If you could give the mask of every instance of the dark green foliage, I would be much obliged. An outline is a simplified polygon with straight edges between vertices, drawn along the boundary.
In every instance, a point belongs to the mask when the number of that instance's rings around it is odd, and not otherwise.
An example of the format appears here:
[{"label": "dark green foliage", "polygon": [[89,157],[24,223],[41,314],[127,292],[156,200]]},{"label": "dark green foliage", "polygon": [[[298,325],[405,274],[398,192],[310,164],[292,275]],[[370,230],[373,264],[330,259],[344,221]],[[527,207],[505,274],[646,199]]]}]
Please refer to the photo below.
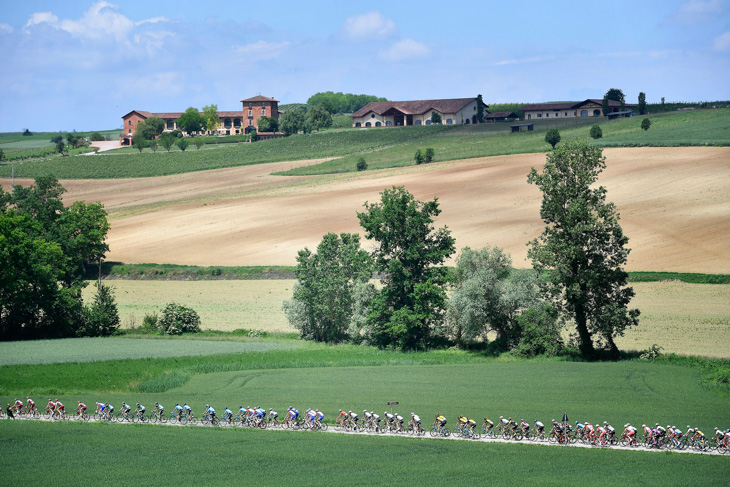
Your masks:
[{"label": "dark green foliage", "polygon": [[171,132],[164,132],[160,137],[159,142],[169,153],[173,145],[175,145],[177,137]]},{"label": "dark green foliage", "polygon": [[184,333],[196,333],[200,332],[200,319],[197,313],[192,309],[173,302],[166,305],[162,312],[162,314],[158,321],[158,326],[162,333],[168,335],[180,335]]},{"label": "dark green foliage", "polygon": [[177,119],[177,126],[189,134],[200,132],[204,126],[205,120],[198,110],[194,107],[190,107]]},{"label": "dark green foliage", "polygon": [[66,135],[66,139],[67,143],[71,148],[76,147],[76,145],[79,139],[79,136],[75,134],[71,133],[67,133]]},{"label": "dark green foliage", "polygon": [[28,131],[30,130],[26,128],[23,133],[22,135],[25,136],[31,136],[33,135],[32,132]]},{"label": "dark green foliage", "polygon": [[359,157],[356,164],[358,165],[356,166],[358,171],[363,171],[367,169],[367,167],[368,167],[364,157]]},{"label": "dark green foliage", "polygon": [[614,205],[606,202],[606,191],[605,187],[591,188],[606,165],[601,149],[579,141],[572,141],[548,154],[542,175],[533,168],[528,177],[528,182],[537,186],[543,194],[540,216],[547,225],[541,236],[531,242],[528,254],[537,272],[549,271],[543,289],[545,296],[552,300],[561,317],[574,320],[578,331],[581,352],[587,359],[594,356],[594,338],[606,343],[614,357],[618,357],[618,350],[612,338],[623,335],[625,328],[638,325],[639,310],[627,308],[635,293],[631,287],[625,287],[629,276],[623,269],[630,251],[626,246],[628,242],[618,221],[619,217]]},{"label": "dark green foliage", "polygon": [[205,145],[205,140],[201,138],[198,137],[197,139],[196,137],[194,142],[197,149],[198,150],[200,150],[201,147]]},{"label": "dark green foliage", "polygon": [[421,149],[417,149],[417,150],[414,156],[414,160],[417,165],[424,163],[425,159],[425,158]]},{"label": "dark green foliage", "polygon": [[278,126],[278,122],[276,118],[270,117],[260,117],[257,122],[258,126],[258,132],[277,132],[279,127]]},{"label": "dark green foliage", "polygon": [[93,141],[103,141],[105,140],[104,136],[97,132],[93,132],[90,136],[90,140]]},{"label": "dark green foliage", "polygon": [[280,118],[280,130],[287,136],[297,134],[300,130],[304,130],[306,120],[304,110],[300,108],[294,108],[283,113]]},{"label": "dark green foliage", "polygon": [[516,319],[521,335],[520,341],[513,352],[526,357],[534,357],[540,355],[550,357],[559,355],[563,350],[563,343],[561,335],[561,327],[559,323],[557,312],[554,308],[549,306],[531,307],[522,312]]},{"label": "dark green foliage", "polygon": [[[58,142],[63,140],[63,137],[59,135],[57,136],[55,136],[50,139],[50,142],[54,144],[58,143]],[[93,141],[93,138],[92,139]]]},{"label": "dark green foliage", "polygon": [[306,117],[306,121],[312,129],[318,131],[323,128],[328,128],[332,126],[333,123],[331,113],[321,105],[315,105],[308,110]]},{"label": "dark green foliage", "polygon": [[647,113],[647,109],[646,96],[644,92],[640,92],[638,96],[638,107],[639,115],[644,115]]},{"label": "dark green foliage", "polygon": [[134,136],[132,142],[133,147],[141,153],[143,149],[147,147],[148,141],[142,133],[138,131]]},{"label": "dark green foliage", "polygon": [[603,134],[602,135],[602,130],[599,125],[596,124],[591,127],[590,132],[590,136],[594,139],[598,139],[602,138]]},{"label": "dark green foliage", "polygon": [[177,140],[177,144],[176,144],[179,148],[180,150],[184,152],[188,147],[189,145],[189,141],[185,138],[181,138]]},{"label": "dark green foliage", "polygon": [[435,154],[435,152],[433,148],[426,148],[423,155],[425,164],[426,163],[431,163]]},{"label": "dark green foliage", "polygon": [[550,144],[554,150],[555,146],[561,141],[561,137],[558,129],[553,129],[548,130],[545,134],[544,141]]},{"label": "dark green foliage", "polygon": [[1,148],[0,151],[0,161],[2,161],[3,160],[5,155],[3,150]]},{"label": "dark green foliage", "polygon": [[431,117],[431,122],[434,124],[440,124],[442,121],[441,113],[440,115],[437,111],[433,111]]},{"label": "dark green foliage", "polygon": [[358,235],[344,233],[339,236],[333,233],[327,233],[319,244],[315,254],[306,248],[299,251],[297,258],[296,276],[298,281],[295,286],[292,299],[284,303],[284,309],[290,323],[300,331],[302,338],[323,342],[338,343],[348,339],[348,331],[353,312],[353,292],[357,283],[366,284],[372,275],[372,262],[367,252],[361,249]]},{"label": "dark green foliage", "polygon": [[108,336],[113,334],[119,329],[120,323],[117,307],[114,297],[113,288],[100,282],[96,284],[97,290],[93,303],[85,308],[84,313],[84,326],[77,331],[77,335],[94,337],[99,336]]},{"label": "dark green foliage", "polygon": [[602,103],[602,107],[603,115],[606,116],[611,110],[609,107],[609,100],[616,101],[620,103],[620,110],[623,111],[625,107],[625,97],[621,89],[611,88],[606,93],[603,98]]},{"label": "dark green foliage", "polygon": [[152,139],[154,140],[149,141],[148,146],[152,151],[156,153],[156,149],[157,150],[159,145],[157,140],[156,139]]},{"label": "dark green foliage", "polygon": [[477,120],[480,124],[484,122],[484,104],[483,99],[481,94],[480,93],[477,97]]},{"label": "dark green foliage", "polygon": [[388,99],[371,95],[343,93],[339,92],[335,93],[330,91],[326,92],[320,92],[313,95],[306,101],[309,107],[321,106],[331,114],[340,113],[353,113],[371,102],[386,101]]},{"label": "dark green foliage", "polygon": [[143,121],[138,124],[135,130],[135,135],[139,134],[147,140],[153,140],[164,131],[165,124],[164,120],[158,117],[149,117]]},{"label": "dark green foliage", "polygon": [[644,118],[641,123],[641,128],[646,131],[650,128],[652,123],[650,119],[646,118]]},{"label": "dark green foliage", "polygon": [[381,193],[381,203],[365,204],[365,212],[357,214],[361,225],[365,230],[367,238],[378,243],[374,254],[377,271],[384,275],[382,282],[384,287],[375,294],[367,321],[372,331],[374,342],[380,346],[396,347],[402,349],[418,349],[431,347],[445,334],[442,325],[446,302],[445,288],[448,283],[448,270],[441,264],[455,252],[455,241],[446,227],[435,230],[432,219],[440,214],[438,199],[427,202],[418,201],[403,187],[394,187]]}]

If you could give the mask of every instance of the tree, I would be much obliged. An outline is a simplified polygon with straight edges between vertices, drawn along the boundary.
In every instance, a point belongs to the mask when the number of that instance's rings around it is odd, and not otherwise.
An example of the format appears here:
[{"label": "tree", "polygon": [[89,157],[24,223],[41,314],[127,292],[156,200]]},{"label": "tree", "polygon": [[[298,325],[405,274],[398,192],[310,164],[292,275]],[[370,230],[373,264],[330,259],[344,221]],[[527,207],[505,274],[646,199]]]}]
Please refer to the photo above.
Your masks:
[{"label": "tree", "polygon": [[431,122],[434,124],[439,124],[442,122],[442,118],[440,114],[438,112],[434,111],[433,111],[431,115]]},{"label": "tree", "polygon": [[484,121],[484,103],[481,94],[478,94],[477,99],[477,119],[478,123],[483,123]]},{"label": "tree", "polygon": [[190,134],[200,132],[205,122],[197,109],[193,107],[189,107],[177,120],[177,126],[181,128],[185,133]]},{"label": "tree", "polygon": [[593,139],[597,139],[602,138],[602,130],[599,125],[596,124],[591,127],[590,131],[590,135]]},{"label": "tree", "polygon": [[521,331],[521,338],[514,351],[519,355],[530,357],[541,355],[549,357],[557,355],[562,351],[564,345],[561,334],[561,326],[556,309],[549,305],[529,307],[516,318],[517,324]]},{"label": "tree", "polygon": [[426,148],[425,152],[424,153],[424,162],[427,163],[431,163],[435,154],[435,152],[433,148]]},{"label": "tree", "polygon": [[150,117],[145,120],[137,124],[137,126],[135,129],[135,135],[139,134],[143,136],[145,140],[153,140],[164,131],[165,123],[163,119],[158,117]]},{"label": "tree", "polygon": [[353,312],[353,295],[355,284],[360,283],[367,284],[372,275],[372,261],[367,252],[361,249],[359,235],[343,233],[339,236],[333,233],[329,233],[324,236],[315,253],[306,248],[298,252],[296,272],[297,280],[292,299],[284,304],[284,309],[291,324],[300,331],[303,339],[334,343],[342,342],[348,339],[348,332]]},{"label": "tree", "polygon": [[425,159],[422,151],[420,150],[422,149],[417,149],[417,150],[414,156],[414,159],[417,165],[419,165],[423,163]]},{"label": "tree", "polygon": [[314,130],[318,131],[323,128],[328,128],[332,126],[332,118],[330,112],[326,110],[322,105],[316,105],[309,109],[307,116],[307,121],[312,128]]},{"label": "tree", "polygon": [[169,152],[170,152],[171,148],[176,142],[176,136],[169,132],[166,132],[161,135],[160,140],[161,145]]},{"label": "tree", "polygon": [[353,113],[371,102],[386,101],[388,99],[370,95],[345,93],[328,91],[329,92],[320,92],[313,95],[307,100],[307,104],[310,108],[316,106],[321,106],[331,114],[340,113]]},{"label": "tree", "polygon": [[50,140],[51,143],[56,144],[60,141],[63,141],[63,136],[59,135],[57,136],[55,136],[52,138]]},{"label": "tree", "polygon": [[4,156],[4,152],[1,148],[0,150],[0,161],[2,161],[3,160],[5,155]]},{"label": "tree", "polygon": [[60,140],[56,143],[55,147],[55,151],[60,154],[64,156],[68,155],[68,152],[67,147],[64,141]]},{"label": "tree", "polygon": [[595,352],[593,341],[594,337],[605,342],[615,358],[619,354],[613,338],[623,335],[625,328],[638,324],[639,310],[627,308],[635,293],[631,287],[626,287],[628,275],[623,269],[630,251],[626,246],[628,242],[618,221],[619,217],[614,205],[606,202],[606,189],[602,187],[591,188],[606,165],[601,149],[581,141],[571,141],[547,155],[547,161],[541,175],[533,167],[528,176],[528,182],[537,186],[543,194],[540,216],[547,225],[540,237],[532,241],[528,253],[534,268],[544,276],[543,290],[563,318],[571,318],[575,323],[578,332],[580,352],[586,357],[593,357]]},{"label": "tree", "polygon": [[113,287],[104,284],[100,282],[96,284],[97,290],[93,303],[84,309],[84,320],[83,327],[76,331],[78,336],[108,336],[114,334],[119,328],[120,324],[120,320],[117,307],[114,296]]},{"label": "tree", "polygon": [[480,339],[486,342],[488,332],[493,331],[497,333],[497,342],[502,349],[511,349],[517,345],[521,337],[521,328],[518,322],[519,310],[538,304],[536,278],[532,275],[513,272],[511,258],[498,247],[473,250],[467,247],[461,251],[456,261],[455,283],[448,307],[448,318],[451,334],[458,344],[468,341]]},{"label": "tree", "polygon": [[304,111],[300,108],[294,108],[296,109],[288,110],[281,115],[280,122],[280,130],[287,136],[297,133],[304,128],[305,122],[305,116]]},{"label": "tree", "polygon": [[647,111],[646,96],[644,92],[640,92],[638,96],[638,107],[639,115],[645,115]]},{"label": "tree", "polygon": [[59,241],[64,253],[69,259],[69,279],[77,275],[79,279],[86,273],[86,264],[98,264],[110,249],[106,241],[106,236],[110,228],[107,217],[107,213],[102,204],[98,203],[88,204],[82,201],[76,201],[58,217],[56,226],[58,234],[63,235],[63,239]]},{"label": "tree", "polygon": [[93,141],[103,141],[105,140],[104,136],[97,132],[93,132],[90,137],[90,140]]},{"label": "tree", "polygon": [[260,117],[257,122],[258,126],[258,130],[261,132],[277,132],[279,128],[278,122],[275,118],[271,117]]},{"label": "tree", "polygon": [[25,130],[24,128],[24,131],[22,135],[25,136],[31,136],[33,135],[32,132],[28,131],[30,130],[26,128]]},{"label": "tree", "polygon": [[544,138],[545,142],[550,144],[554,150],[556,145],[561,141],[561,137],[558,129],[549,129],[546,133]]},{"label": "tree", "polygon": [[211,104],[203,107],[203,112],[202,116],[203,120],[203,125],[206,131],[212,132],[216,131],[219,125],[220,121],[218,114],[218,108],[217,104]]},{"label": "tree", "polygon": [[158,150],[158,145],[159,145],[157,140],[151,140],[150,142],[149,140],[148,146],[152,151],[156,153],[157,148]]},{"label": "tree", "polygon": [[132,142],[133,147],[137,149],[140,153],[144,150],[143,149],[147,147],[148,142],[145,136],[140,132],[139,132],[134,135]]},{"label": "tree", "polygon": [[611,88],[606,93],[603,98],[602,103],[602,107],[603,115],[606,116],[611,111],[609,101],[615,101],[620,103],[620,109],[623,111],[625,107],[625,97],[621,89]]},{"label": "tree", "polygon": [[361,225],[365,230],[367,239],[375,241],[377,245],[374,255],[376,270],[384,275],[383,288],[375,293],[367,319],[367,326],[372,329],[373,340],[377,345],[411,349],[426,348],[433,345],[444,332],[442,328],[446,299],[445,287],[448,283],[448,270],[441,264],[455,252],[455,242],[446,226],[435,231],[432,219],[440,214],[438,199],[426,202],[417,201],[404,187],[394,187],[381,193],[381,203],[365,204],[365,212],[357,213]]},{"label": "tree", "polygon": [[189,145],[189,143],[187,139],[185,138],[181,138],[177,140],[177,145],[180,149],[180,150],[184,152],[187,148]]},{"label": "tree", "polygon": [[357,161],[356,167],[358,171],[362,171],[366,170],[368,166],[364,158],[365,157],[359,157]]},{"label": "tree", "polygon": [[66,141],[70,148],[75,148],[78,140],[80,138],[75,134],[71,133],[67,133],[66,136]]},{"label": "tree", "polygon": [[644,118],[641,123],[641,128],[646,131],[651,127],[652,122],[648,118]]},{"label": "tree", "polygon": [[195,141],[195,145],[198,151],[204,144],[205,146],[205,140],[201,138],[196,138]]},{"label": "tree", "polygon": [[173,302],[166,305],[158,321],[158,326],[163,334],[172,335],[180,335],[184,333],[196,333],[200,332],[200,318],[196,311]]}]

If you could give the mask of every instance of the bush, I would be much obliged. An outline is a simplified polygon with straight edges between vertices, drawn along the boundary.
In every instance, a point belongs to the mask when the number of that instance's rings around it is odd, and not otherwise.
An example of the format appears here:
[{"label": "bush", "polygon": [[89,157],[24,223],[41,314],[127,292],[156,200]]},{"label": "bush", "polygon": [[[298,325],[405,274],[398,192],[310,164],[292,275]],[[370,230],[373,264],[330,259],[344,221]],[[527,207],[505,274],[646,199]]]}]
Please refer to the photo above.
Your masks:
[{"label": "bush", "polygon": [[90,139],[92,141],[103,141],[106,139],[100,133],[96,132],[95,132],[91,134]]},{"label": "bush", "polygon": [[602,130],[599,125],[596,124],[591,127],[590,132],[590,136],[594,139],[598,139],[602,138]]},{"label": "bush", "polygon": [[515,349],[515,353],[523,356],[530,357],[539,355],[554,356],[559,354],[563,349],[563,344],[557,317],[557,313],[555,309],[549,306],[539,308],[533,307],[528,308],[517,318],[517,322],[522,334],[519,343]]},{"label": "bush", "polygon": [[557,144],[561,141],[561,137],[558,129],[550,129],[546,132],[544,141],[548,143],[552,146],[553,150]]},{"label": "bush", "polygon": [[641,123],[641,128],[646,131],[647,130],[650,128],[651,124],[651,123],[650,119],[646,118],[644,118]]},{"label": "bush", "polygon": [[196,138],[195,141],[195,145],[198,150],[204,145],[205,145],[205,140],[201,138]]},{"label": "bush", "polygon": [[433,161],[433,159],[435,152],[433,148],[427,148],[424,153],[424,161],[425,163],[429,163]]},{"label": "bush", "polygon": [[360,157],[357,162],[357,164],[356,166],[358,171],[363,171],[367,169],[367,164],[364,158],[365,157]]},{"label": "bush", "polygon": [[145,314],[142,322],[141,331],[142,333],[149,334],[157,333],[160,331],[158,327],[159,321],[159,317],[156,312],[151,314]]},{"label": "bush", "polygon": [[418,149],[415,154],[414,157],[414,159],[417,165],[424,163],[425,159],[425,158],[421,149]]},{"label": "bush", "polygon": [[158,327],[163,334],[170,335],[180,335],[184,333],[196,333],[200,332],[200,319],[197,313],[193,310],[173,302],[166,305],[162,312],[162,316],[158,320]]},{"label": "bush", "polygon": [[63,137],[59,135],[50,139],[50,142],[54,144],[57,144],[58,142],[63,140]]},{"label": "bush", "polygon": [[180,138],[177,142],[177,144],[181,151],[185,151],[189,145],[189,144],[188,140],[184,138]]}]

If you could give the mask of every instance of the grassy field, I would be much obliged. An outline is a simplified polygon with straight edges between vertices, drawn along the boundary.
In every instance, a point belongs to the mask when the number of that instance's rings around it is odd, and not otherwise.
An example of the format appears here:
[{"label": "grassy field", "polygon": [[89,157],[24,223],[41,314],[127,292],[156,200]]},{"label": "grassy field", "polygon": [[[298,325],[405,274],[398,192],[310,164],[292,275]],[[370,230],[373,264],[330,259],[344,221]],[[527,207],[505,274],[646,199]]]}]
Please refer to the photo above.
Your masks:
[{"label": "grassy field", "polygon": [[[591,142],[603,146],[671,146],[730,145],[730,108],[651,115],[653,125],[649,131],[640,130],[641,117],[611,121],[583,119],[544,121],[535,121],[535,132],[515,134],[509,133],[509,124],[489,124],[462,126],[439,126],[333,130],[248,144],[207,145],[201,150],[144,152],[140,154],[130,149],[106,152],[93,158],[65,158],[62,166],[55,160],[40,160],[16,164],[16,177],[33,177],[51,172],[61,179],[148,177],[271,162],[325,158],[334,158],[328,162],[287,171],[289,175],[319,174],[355,171],[356,159],[364,156],[370,169],[411,165],[416,149],[435,148],[435,162],[485,156],[546,151],[550,147],[543,141],[544,133],[548,128],[560,127],[563,140],[588,137],[589,125],[598,122],[603,130],[603,139]],[[10,166],[0,166],[0,176],[10,176]]]},{"label": "grassy field", "polygon": [[405,438],[357,437],[286,432],[128,425],[3,422],[0,426],[0,434],[6,441],[6,452],[0,459],[0,467],[8,484],[27,483],[33,485],[61,484],[66,485],[121,483],[125,484],[186,485],[193,479],[204,485],[231,485],[233,478],[243,485],[472,485],[487,484],[497,479],[503,486],[542,485],[631,485],[648,475],[660,476],[662,485],[725,485],[728,462],[727,458],[690,455],[532,447],[527,445],[496,445],[449,441],[416,440]]},{"label": "grassy field", "polygon": [[[200,314],[203,329],[227,331],[244,328],[278,332],[293,332],[282,310],[282,302],[291,297],[294,280],[171,281],[135,280],[109,280],[108,283],[115,287],[116,299],[123,327],[140,326],[145,313],[159,313],[166,303],[173,301],[192,307]],[[661,344],[666,352],[724,358],[730,358],[730,353],[724,344],[730,343],[730,285],[702,284],[671,282],[638,282],[631,284],[638,293],[632,305],[642,310],[640,326],[630,330],[616,341],[621,349],[644,350],[655,344]],[[84,290],[84,301],[90,302],[96,289],[91,285]]]}]

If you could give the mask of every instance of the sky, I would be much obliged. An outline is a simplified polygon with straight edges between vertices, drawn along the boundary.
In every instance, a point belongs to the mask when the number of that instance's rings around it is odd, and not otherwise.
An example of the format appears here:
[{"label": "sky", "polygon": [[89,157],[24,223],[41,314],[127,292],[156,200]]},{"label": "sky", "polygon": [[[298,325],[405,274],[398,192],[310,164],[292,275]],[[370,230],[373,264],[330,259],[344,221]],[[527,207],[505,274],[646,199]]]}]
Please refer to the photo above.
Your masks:
[{"label": "sky", "polygon": [[133,109],[155,112],[183,111],[188,107],[216,104],[220,110],[239,110],[243,99],[262,93],[283,103],[305,102],[312,94],[323,91],[370,94],[396,100],[472,97],[482,93],[485,103],[569,101],[601,97],[610,88],[622,89],[628,101],[635,103],[639,92],[646,92],[647,102],[730,100],[730,0],[492,1],[368,1],[189,2],[184,0],[122,1],[31,0],[23,2],[2,2],[0,12],[0,132],[94,130],[121,128],[121,117]]}]

